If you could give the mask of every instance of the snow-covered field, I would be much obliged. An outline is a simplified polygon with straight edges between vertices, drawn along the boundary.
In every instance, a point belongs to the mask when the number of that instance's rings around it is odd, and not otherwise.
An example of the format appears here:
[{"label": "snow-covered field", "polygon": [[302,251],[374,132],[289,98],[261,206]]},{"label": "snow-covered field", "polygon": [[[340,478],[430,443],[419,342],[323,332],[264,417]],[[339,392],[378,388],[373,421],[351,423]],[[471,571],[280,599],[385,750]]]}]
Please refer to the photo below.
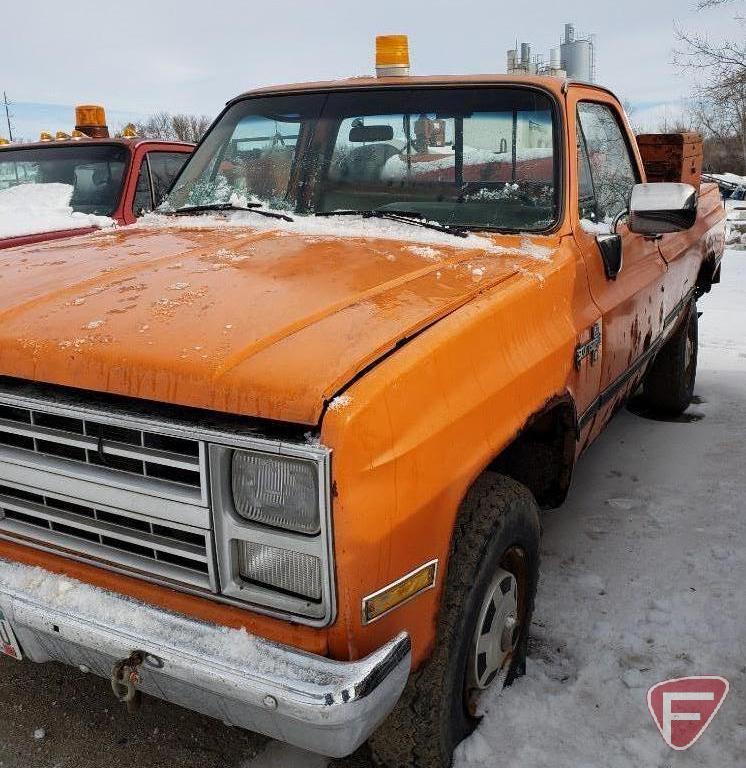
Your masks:
[{"label": "snow-covered field", "polygon": [[94,226],[101,228],[112,227],[115,222],[109,217],[74,212],[70,205],[73,189],[72,185],[56,183],[24,184],[0,190],[0,239],[48,232],[81,229]]},{"label": "snow-covered field", "polygon": [[[544,516],[542,568],[527,675],[505,692],[491,696],[480,728],[457,749],[454,768],[661,768],[691,766],[730,768],[746,765],[746,383],[746,253],[730,251],[725,260],[722,283],[700,301],[700,356],[695,403],[681,420],[669,423],[651,420],[624,410],[578,464],[571,493],[564,507]],[[722,675],[730,681],[730,693],[706,733],[686,752],[674,752],[662,740],[646,707],[647,687],[665,679],[696,674]],[[318,768],[324,761],[273,742],[245,768]]]}]

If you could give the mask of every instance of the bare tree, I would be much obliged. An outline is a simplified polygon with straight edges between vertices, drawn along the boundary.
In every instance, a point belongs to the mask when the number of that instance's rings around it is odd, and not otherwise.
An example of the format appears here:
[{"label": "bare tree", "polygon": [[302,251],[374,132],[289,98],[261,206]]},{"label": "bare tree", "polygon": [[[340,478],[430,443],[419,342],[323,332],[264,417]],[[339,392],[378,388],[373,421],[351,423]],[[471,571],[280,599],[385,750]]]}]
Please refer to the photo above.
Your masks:
[{"label": "bare tree", "polygon": [[138,134],[148,138],[153,138],[191,142],[195,143],[200,140],[211,123],[211,119],[205,115],[196,115],[183,113],[173,114],[163,111],[152,115],[145,121],[137,124]]},{"label": "bare tree", "polygon": [[700,0],[697,5],[697,8],[701,10],[722,5],[733,2],[737,2],[739,0]]},{"label": "bare tree", "polygon": [[[687,31],[677,27],[677,36],[682,46],[675,54],[675,61],[693,74],[695,80],[693,113],[696,121],[701,126],[706,137],[714,138],[722,144],[728,144],[737,149],[737,162],[742,170],[746,169],[746,34],[724,40],[713,40],[705,33]],[[701,10],[732,3],[743,4],[743,0],[699,0],[697,7]],[[737,28],[746,32],[744,18],[737,17],[733,20]]]},{"label": "bare tree", "polygon": [[138,134],[148,138],[173,139],[175,138],[172,128],[171,121],[171,117],[169,113],[162,111],[152,115],[144,122],[137,123]]},{"label": "bare tree", "polygon": [[205,115],[196,115],[179,113],[172,116],[172,126],[176,137],[180,140],[196,143],[201,139],[211,122],[210,118]]}]

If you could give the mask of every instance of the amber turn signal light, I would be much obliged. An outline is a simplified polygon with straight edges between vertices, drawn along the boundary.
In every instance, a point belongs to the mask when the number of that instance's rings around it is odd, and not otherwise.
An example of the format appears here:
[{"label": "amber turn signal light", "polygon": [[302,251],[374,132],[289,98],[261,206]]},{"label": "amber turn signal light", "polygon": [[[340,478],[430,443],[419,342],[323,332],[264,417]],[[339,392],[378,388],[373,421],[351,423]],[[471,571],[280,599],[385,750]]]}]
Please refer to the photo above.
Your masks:
[{"label": "amber turn signal light", "polygon": [[408,39],[407,35],[385,35],[376,37],[376,71],[378,77],[405,76],[409,74],[410,61]]},{"label": "amber turn signal light", "polygon": [[372,622],[412,599],[419,594],[432,588],[435,584],[437,573],[438,559],[427,563],[395,582],[374,593],[363,599],[362,606],[362,621],[364,625]]}]

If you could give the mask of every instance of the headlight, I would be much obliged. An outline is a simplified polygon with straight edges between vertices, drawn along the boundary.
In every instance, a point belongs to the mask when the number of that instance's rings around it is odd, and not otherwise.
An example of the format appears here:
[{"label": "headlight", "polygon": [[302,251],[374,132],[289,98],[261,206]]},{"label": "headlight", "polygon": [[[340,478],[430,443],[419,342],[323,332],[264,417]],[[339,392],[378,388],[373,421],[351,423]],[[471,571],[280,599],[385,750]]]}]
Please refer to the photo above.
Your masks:
[{"label": "headlight", "polygon": [[315,626],[325,626],[332,622],[336,613],[331,512],[331,450],[319,444],[271,442],[265,438],[254,440],[245,437],[239,446],[213,444],[209,446],[210,501],[215,537],[219,588],[222,595],[260,612]]},{"label": "headlight", "polygon": [[316,465],[312,462],[295,458],[244,451],[233,451],[231,470],[231,485],[235,510],[242,518],[274,527],[310,535],[318,534],[320,528],[318,474]]}]

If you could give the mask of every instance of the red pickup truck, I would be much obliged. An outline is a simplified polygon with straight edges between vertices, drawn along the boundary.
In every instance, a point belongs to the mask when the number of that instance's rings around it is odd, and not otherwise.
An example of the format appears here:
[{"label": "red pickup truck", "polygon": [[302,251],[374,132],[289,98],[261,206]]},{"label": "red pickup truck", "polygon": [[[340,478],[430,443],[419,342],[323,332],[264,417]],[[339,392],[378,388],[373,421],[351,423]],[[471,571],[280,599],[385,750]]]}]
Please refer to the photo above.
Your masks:
[{"label": "red pickup truck", "polygon": [[[70,216],[69,227],[64,216],[45,217],[42,208],[25,207],[23,220],[9,211],[6,217],[12,224],[8,230],[0,226],[0,249],[89,233],[98,227],[97,217],[107,217],[122,225],[133,224],[142,213],[152,210],[163,198],[194,148],[194,144],[140,138],[133,131],[121,138],[109,138],[103,108],[76,108],[76,130],[69,136],[61,132],[54,138],[45,132],[39,142],[24,144],[0,143],[0,216],[4,190],[31,184],[65,184],[73,188],[69,204],[73,213],[84,216]],[[93,114],[96,126],[85,114]]]}]

